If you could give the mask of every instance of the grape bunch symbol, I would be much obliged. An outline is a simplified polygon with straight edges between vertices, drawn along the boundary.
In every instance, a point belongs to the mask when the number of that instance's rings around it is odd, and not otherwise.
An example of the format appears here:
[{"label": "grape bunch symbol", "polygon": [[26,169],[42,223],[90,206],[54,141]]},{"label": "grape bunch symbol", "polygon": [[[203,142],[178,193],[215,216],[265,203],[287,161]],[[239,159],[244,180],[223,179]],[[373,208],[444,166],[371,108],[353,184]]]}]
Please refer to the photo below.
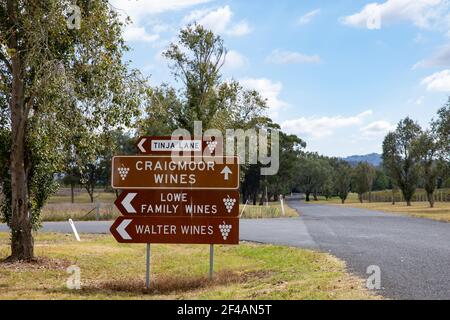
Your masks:
[{"label": "grape bunch symbol", "polygon": [[227,239],[230,232],[232,228],[232,225],[227,225],[224,221],[223,224],[220,224],[219,227],[221,233],[224,240],[226,240]]},{"label": "grape bunch symbol", "polygon": [[211,153],[214,152],[215,149],[218,143],[215,139],[214,141],[212,140],[206,142],[209,150]]},{"label": "grape bunch symbol", "polygon": [[236,199],[228,197],[230,196],[228,194],[226,199],[225,197],[223,200],[226,209],[228,213],[232,213],[231,212],[236,202]]},{"label": "grape bunch symbol", "polygon": [[130,168],[127,168],[122,166],[117,169],[122,180],[125,180],[130,170]]}]

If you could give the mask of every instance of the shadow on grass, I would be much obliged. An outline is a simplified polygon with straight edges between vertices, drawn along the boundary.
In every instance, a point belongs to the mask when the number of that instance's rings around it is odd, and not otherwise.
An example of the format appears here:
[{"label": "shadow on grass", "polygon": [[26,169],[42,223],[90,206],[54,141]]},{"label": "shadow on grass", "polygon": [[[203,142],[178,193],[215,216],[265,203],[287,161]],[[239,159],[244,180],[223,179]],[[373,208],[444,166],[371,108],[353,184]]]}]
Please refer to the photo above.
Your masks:
[{"label": "shadow on grass", "polygon": [[[105,281],[92,282],[82,285],[81,289],[76,291],[77,294],[88,295],[108,292],[112,292],[126,294],[163,294],[184,293],[210,287],[241,283],[245,283],[254,279],[259,279],[264,278],[270,275],[271,271],[257,271],[241,272],[226,270],[215,273],[212,280],[207,276],[158,276],[155,280],[151,281],[150,289],[145,289],[145,281],[127,278],[123,279],[117,279]],[[67,289],[63,291],[67,294]]]},{"label": "shadow on grass", "polygon": [[43,257],[37,257],[29,261],[12,261],[8,256],[8,258],[0,260],[0,267],[4,269],[15,271],[45,270],[65,270],[72,264],[68,260],[62,259],[58,259]]}]

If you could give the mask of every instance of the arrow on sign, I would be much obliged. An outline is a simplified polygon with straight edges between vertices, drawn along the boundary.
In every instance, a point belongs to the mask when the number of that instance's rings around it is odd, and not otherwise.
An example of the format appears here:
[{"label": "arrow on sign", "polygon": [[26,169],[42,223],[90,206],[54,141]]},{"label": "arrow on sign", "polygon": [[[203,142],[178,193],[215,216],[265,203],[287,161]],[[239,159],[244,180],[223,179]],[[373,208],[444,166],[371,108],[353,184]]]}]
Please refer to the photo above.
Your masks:
[{"label": "arrow on sign", "polygon": [[137,213],[135,208],[131,205],[131,203],[137,195],[137,193],[128,193],[121,203],[122,205],[128,213]]},{"label": "arrow on sign", "polygon": [[143,146],[143,145],[146,141],[148,139],[144,138],[141,138],[141,139],[138,144],[137,146],[142,153],[145,153],[146,151],[146,150]]},{"label": "arrow on sign", "polygon": [[221,172],[221,174],[225,175],[224,176],[224,180],[228,180],[229,178],[229,174],[232,174],[232,172],[228,166],[225,166]]},{"label": "arrow on sign", "polygon": [[124,240],[130,240],[132,239],[130,235],[127,233],[126,228],[132,221],[131,219],[124,219],[119,225],[116,230],[122,238]]}]

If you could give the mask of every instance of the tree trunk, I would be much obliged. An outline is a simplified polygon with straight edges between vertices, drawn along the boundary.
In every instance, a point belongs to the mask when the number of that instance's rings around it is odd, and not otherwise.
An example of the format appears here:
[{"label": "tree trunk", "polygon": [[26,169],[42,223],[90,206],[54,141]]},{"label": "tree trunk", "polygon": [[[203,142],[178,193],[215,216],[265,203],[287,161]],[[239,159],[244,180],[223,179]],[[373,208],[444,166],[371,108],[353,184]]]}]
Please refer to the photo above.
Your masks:
[{"label": "tree trunk", "polygon": [[316,192],[314,192],[313,197],[314,197],[314,201],[318,201],[318,197]]},{"label": "tree trunk", "polygon": [[408,207],[412,206],[411,205],[411,201],[412,200],[408,199],[406,201]]},{"label": "tree trunk", "polygon": [[341,203],[344,204],[345,204],[345,199],[341,199]]},{"label": "tree trunk", "polygon": [[260,206],[264,205],[265,196],[264,191],[261,195],[259,203]]},{"label": "tree trunk", "polygon": [[361,204],[363,203],[363,194],[358,194],[358,198]]},{"label": "tree trunk", "polygon": [[[11,140],[10,168],[11,178],[11,208],[12,212],[10,224],[11,232],[11,256],[7,259],[10,261],[16,261],[21,260],[28,261],[33,259],[34,255],[34,242],[32,232],[32,228],[28,203],[28,187],[27,170],[25,162],[25,138],[27,114],[25,105],[24,92],[24,87],[21,61],[18,51],[11,58],[12,64],[12,89],[10,102],[12,135]],[[8,2],[8,12],[11,24],[16,21],[16,9],[12,2]],[[17,40],[14,32],[9,41],[10,48],[17,49]]]},{"label": "tree trunk", "polygon": [[90,202],[93,203],[94,203],[94,190],[92,189],[93,190],[89,190],[88,193],[90,198]]},{"label": "tree trunk", "polygon": [[434,208],[434,195],[433,193],[429,193],[428,191],[427,195],[428,201],[430,205],[430,208]]},{"label": "tree trunk", "polygon": [[310,202],[310,193],[305,193],[306,199],[305,198],[306,202]]},{"label": "tree trunk", "polygon": [[74,185],[75,184],[71,183],[71,202],[73,205],[74,201]]}]

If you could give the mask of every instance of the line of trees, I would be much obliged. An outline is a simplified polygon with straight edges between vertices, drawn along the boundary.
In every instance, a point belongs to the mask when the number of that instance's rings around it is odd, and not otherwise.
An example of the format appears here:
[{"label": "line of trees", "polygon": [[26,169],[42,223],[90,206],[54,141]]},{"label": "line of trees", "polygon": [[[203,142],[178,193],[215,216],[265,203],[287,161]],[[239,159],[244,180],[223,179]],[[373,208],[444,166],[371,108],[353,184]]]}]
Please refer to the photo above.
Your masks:
[{"label": "line of trees", "polygon": [[362,203],[364,194],[369,193],[369,199],[372,190],[385,190],[388,186],[389,182],[387,177],[381,168],[377,168],[366,162],[359,163],[354,167],[346,161],[338,158],[332,158],[318,155],[317,153],[303,153],[299,158],[297,162],[296,190],[305,194],[306,201],[310,201],[312,196],[314,200],[318,201],[318,196],[322,196],[328,199],[335,196],[340,197],[342,204],[346,201],[350,192],[354,192],[358,194],[359,199]]},{"label": "line of trees", "polygon": [[421,187],[425,189],[430,207],[434,207],[434,193],[437,187],[450,187],[450,99],[447,104],[438,110],[437,114],[430,124],[430,128],[425,130],[416,122],[408,117],[399,122],[395,131],[388,133],[383,142],[382,165],[378,168],[366,162],[362,162],[353,167],[344,161],[336,158],[329,158],[313,153],[301,153],[297,162],[296,189],[306,195],[306,201],[310,201],[310,196],[317,200],[318,194],[327,198],[338,196],[344,204],[350,191],[358,194],[359,201],[363,202],[363,197],[366,193],[371,202],[371,192],[375,190],[400,190],[408,206],[411,206],[411,202],[417,188]]},{"label": "line of trees", "polygon": [[423,130],[418,123],[408,117],[399,122],[395,131],[388,133],[383,142],[383,163],[394,184],[400,189],[408,206],[411,206],[411,201],[418,186],[422,185],[426,192],[430,207],[434,207],[434,191],[443,180],[448,179],[450,166],[450,99],[449,102],[439,110],[435,119],[433,119],[428,130]]}]

